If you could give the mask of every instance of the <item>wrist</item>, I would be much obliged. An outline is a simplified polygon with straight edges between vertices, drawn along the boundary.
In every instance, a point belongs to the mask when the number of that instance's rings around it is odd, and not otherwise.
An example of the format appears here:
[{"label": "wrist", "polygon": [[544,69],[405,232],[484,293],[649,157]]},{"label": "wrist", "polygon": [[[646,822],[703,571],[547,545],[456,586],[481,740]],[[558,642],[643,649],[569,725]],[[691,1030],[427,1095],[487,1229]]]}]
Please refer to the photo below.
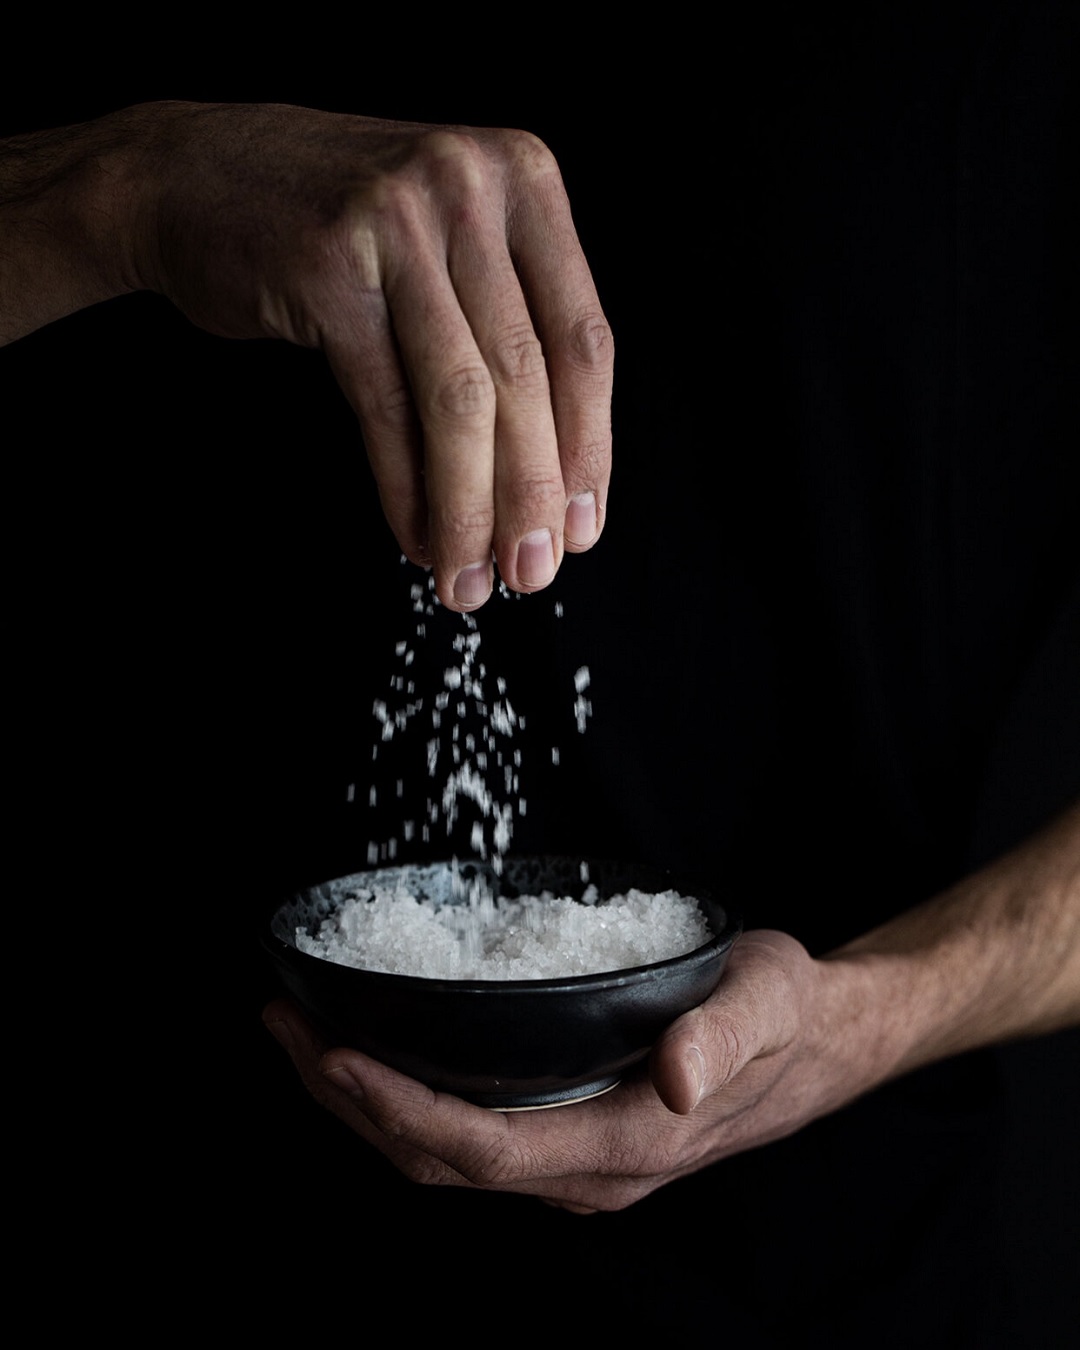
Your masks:
[{"label": "wrist", "polygon": [[0,219],[6,246],[0,259],[0,342],[13,340],[72,312],[144,287],[137,261],[137,246],[145,187],[149,116],[138,108],[107,115],[93,122],[17,137],[0,146]]},{"label": "wrist", "polygon": [[839,1105],[914,1067],[914,1057],[922,1038],[918,1003],[911,971],[898,962],[843,949],[814,961],[818,987],[813,1035],[823,1062],[830,1064],[837,1080],[834,1094]]},{"label": "wrist", "polygon": [[870,1036],[876,1036],[890,1076],[981,1046],[1052,1032],[1080,1022],[1080,807],[1074,807],[1018,848],[939,895],[824,957],[857,991]]},{"label": "wrist", "polygon": [[871,1088],[946,1055],[954,1048],[943,1042],[944,1028],[955,1028],[955,1011],[941,986],[936,984],[932,965],[913,954],[867,949],[855,943],[823,957],[820,964],[831,995],[826,1006],[831,1009],[830,1034],[845,1044],[853,1073],[861,1078],[866,1088]]}]

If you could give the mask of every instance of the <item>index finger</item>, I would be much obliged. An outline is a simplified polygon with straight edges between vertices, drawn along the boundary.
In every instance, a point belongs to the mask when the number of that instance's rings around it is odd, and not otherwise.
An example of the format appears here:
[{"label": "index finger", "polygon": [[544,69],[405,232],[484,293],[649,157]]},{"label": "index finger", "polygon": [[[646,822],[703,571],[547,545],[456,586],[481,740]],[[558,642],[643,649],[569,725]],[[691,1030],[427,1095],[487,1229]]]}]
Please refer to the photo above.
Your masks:
[{"label": "index finger", "polygon": [[477,1106],[449,1094],[437,1092],[354,1050],[336,1049],[325,1055],[321,1067],[327,1081],[342,1090],[355,1110],[362,1113],[366,1127],[363,1133],[411,1179],[422,1184],[465,1186],[596,1204],[613,1173],[613,1157],[625,1168],[636,1148],[643,1155],[648,1132],[636,1128],[641,1095],[656,1103],[648,1083],[622,1085],[604,1096],[547,1110],[504,1113]]}]

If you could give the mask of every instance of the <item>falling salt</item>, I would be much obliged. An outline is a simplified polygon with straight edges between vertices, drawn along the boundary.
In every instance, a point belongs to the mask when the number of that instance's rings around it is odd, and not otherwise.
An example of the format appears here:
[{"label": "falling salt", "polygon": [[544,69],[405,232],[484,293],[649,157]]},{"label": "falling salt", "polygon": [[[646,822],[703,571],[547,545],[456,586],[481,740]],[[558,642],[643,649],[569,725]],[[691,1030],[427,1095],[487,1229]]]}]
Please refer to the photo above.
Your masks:
[{"label": "falling salt", "polygon": [[[379,745],[389,743],[426,717],[430,731],[425,738],[427,778],[442,782],[441,790],[429,798],[422,838],[428,843],[432,836],[430,826],[442,826],[448,839],[454,840],[459,824],[466,828],[467,846],[475,857],[490,861],[497,875],[512,844],[515,819],[525,816],[527,807],[516,770],[522,768],[522,749],[509,743],[525,728],[525,720],[510,699],[507,679],[500,674],[492,680],[494,699],[488,699],[486,665],[480,658],[482,639],[475,615],[462,615],[463,630],[454,635],[450,644],[453,658],[441,672],[440,687],[431,698],[425,714],[425,699],[415,697],[416,682],[408,680],[408,700],[375,699],[371,709],[377,732],[372,749],[372,762],[379,760]],[[414,637],[395,641],[394,656],[407,667],[414,664],[418,645],[427,639],[425,618],[433,615],[439,604],[430,575],[424,583],[413,583],[408,591],[416,621]],[[583,731],[592,706],[583,696],[592,679],[587,665],[575,671],[573,712],[578,731]],[[400,695],[407,686],[400,670],[391,675],[389,688]],[[368,848],[368,858],[387,855],[386,841]],[[368,802],[373,809],[379,800],[377,785],[371,785]],[[480,722],[480,730],[462,732],[470,716]],[[395,780],[396,798],[404,798],[404,779]],[[499,583],[500,596],[522,598]],[[558,747],[551,747],[551,763],[561,762]],[[406,840],[415,838],[415,830],[401,828]],[[463,809],[468,808],[471,820],[462,820]]]}]

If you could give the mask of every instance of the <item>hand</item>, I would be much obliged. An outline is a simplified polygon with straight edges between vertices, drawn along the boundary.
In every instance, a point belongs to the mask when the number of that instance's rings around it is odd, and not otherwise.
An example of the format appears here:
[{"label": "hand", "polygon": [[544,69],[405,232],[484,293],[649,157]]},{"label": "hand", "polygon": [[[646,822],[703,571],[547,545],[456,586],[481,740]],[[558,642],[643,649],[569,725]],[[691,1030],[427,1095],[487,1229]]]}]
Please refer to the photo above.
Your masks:
[{"label": "hand", "polygon": [[784,933],[751,929],[734,948],[719,987],[709,1000],[671,1025],[655,1046],[647,1068],[602,1097],[548,1111],[500,1115],[432,1091],[349,1049],[326,1050],[290,1003],[271,1003],[263,1016],[315,1097],[418,1182],[530,1193],[578,1212],[623,1208],[659,1187],[732,1154],[781,1138],[898,1074],[970,1049],[1080,1024],[1080,807],[1078,802],[1010,852],[950,888],[818,960]]},{"label": "hand", "polygon": [[493,590],[493,554],[502,580],[512,589],[531,592],[551,583],[565,551],[588,550],[602,529],[610,469],[611,336],[575,231],[558,167],[546,147],[527,132],[396,123],[282,105],[157,103],[131,108],[83,126],[13,140],[0,153],[0,224],[10,245],[0,263],[0,341],[111,294],[146,288],[165,294],[199,326],[230,337],[276,337],[323,351],[359,419],[386,517],[406,557],[433,570],[438,598],[453,610],[475,610]]},{"label": "hand", "polygon": [[500,1114],[433,1091],[352,1050],[326,1050],[291,1003],[275,1002],[263,1018],[290,1055],[313,1096],[417,1182],[529,1193],[579,1213],[624,1208],[662,1185],[735,1152],[778,1138],[855,1095],[851,1065],[828,1051],[832,1035],[827,963],[813,962],[799,944],[779,932],[749,932],[736,945],[719,989],[705,1005],[675,1022],[655,1048],[649,1067],[599,1098],[546,1111]]},{"label": "hand", "polygon": [[558,168],[548,149],[528,133],[391,123],[277,105],[178,106],[162,122],[163,168],[153,183],[153,218],[164,226],[144,231],[140,271],[204,328],[229,336],[275,336],[324,351],[361,424],[385,513],[403,552],[415,563],[433,566],[437,595],[451,609],[473,610],[491,594],[493,551],[503,580],[512,590],[535,591],[551,582],[565,551],[590,548],[599,534],[609,478],[612,341],[575,232]]}]

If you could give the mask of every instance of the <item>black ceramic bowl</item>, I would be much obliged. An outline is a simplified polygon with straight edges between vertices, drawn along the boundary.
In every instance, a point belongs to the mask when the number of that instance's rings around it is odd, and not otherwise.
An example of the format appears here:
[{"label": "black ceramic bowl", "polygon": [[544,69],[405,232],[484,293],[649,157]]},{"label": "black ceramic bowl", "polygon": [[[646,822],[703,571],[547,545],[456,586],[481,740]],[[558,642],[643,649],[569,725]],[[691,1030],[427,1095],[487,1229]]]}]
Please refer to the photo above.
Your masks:
[{"label": "black ceramic bowl", "polygon": [[[663,870],[639,865],[589,859],[584,870],[602,900],[634,888],[653,894],[671,889],[696,898],[714,936],[695,951],[654,964],[600,974],[536,980],[460,980],[430,979],[368,971],[324,960],[298,950],[294,936],[298,927],[314,936],[323,918],[363,886],[393,886],[403,869],[385,868],[342,877],[298,893],[277,907],[262,930],[261,940],[285,988],[332,1046],[351,1046],[434,1088],[490,1108],[509,1110],[552,1106],[594,1096],[616,1085],[627,1069],[646,1057],[657,1036],[680,1015],[703,1002],[717,986],[742,923],[713,890]],[[459,865],[458,872],[487,881],[496,895],[508,897],[547,892],[580,899],[586,887],[581,858],[535,857],[505,858],[501,878],[479,862]],[[407,868],[409,891],[437,903],[453,903],[447,862]]]}]

